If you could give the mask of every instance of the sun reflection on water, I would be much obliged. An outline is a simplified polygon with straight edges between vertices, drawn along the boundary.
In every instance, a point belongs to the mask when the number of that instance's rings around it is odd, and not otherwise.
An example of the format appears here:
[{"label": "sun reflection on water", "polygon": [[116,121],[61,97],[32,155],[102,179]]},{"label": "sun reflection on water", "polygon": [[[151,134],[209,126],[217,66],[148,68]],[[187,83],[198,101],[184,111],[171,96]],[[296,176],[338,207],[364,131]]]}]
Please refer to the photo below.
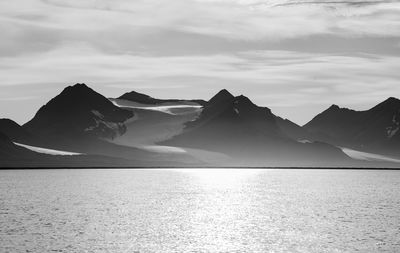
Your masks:
[{"label": "sun reflection on water", "polygon": [[194,178],[198,182],[200,186],[207,188],[216,189],[223,189],[236,188],[247,180],[248,180],[261,171],[257,169],[180,169],[175,171],[177,171],[188,174]]},{"label": "sun reflection on water", "polygon": [[187,218],[186,224],[190,227],[186,232],[196,239],[196,243],[200,244],[212,252],[231,252],[240,249],[241,245],[246,244],[247,240],[247,229],[245,223],[251,218],[252,196],[248,195],[250,185],[252,180],[259,170],[245,169],[181,169],[176,171],[181,174],[188,180],[192,182],[191,187],[193,195],[191,211]]}]

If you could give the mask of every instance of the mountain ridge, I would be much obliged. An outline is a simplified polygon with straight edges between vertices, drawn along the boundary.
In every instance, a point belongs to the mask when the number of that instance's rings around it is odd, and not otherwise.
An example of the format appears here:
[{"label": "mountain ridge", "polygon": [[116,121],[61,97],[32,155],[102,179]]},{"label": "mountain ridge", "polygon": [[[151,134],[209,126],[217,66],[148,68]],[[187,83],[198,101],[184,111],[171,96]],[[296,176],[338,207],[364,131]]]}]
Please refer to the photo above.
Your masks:
[{"label": "mountain ridge", "polygon": [[[0,138],[4,147],[12,147],[10,153],[22,148],[15,146],[12,141],[34,146],[88,154],[89,158],[70,159],[62,158],[63,164],[71,162],[99,164],[90,159],[97,156],[105,163],[143,165],[202,166],[206,165],[215,166],[338,166],[373,166],[370,162],[361,163],[352,159],[337,147],[363,148],[364,143],[369,142],[368,152],[370,147],[391,149],[395,154],[400,148],[400,100],[391,97],[368,110],[356,111],[333,104],[302,127],[291,121],[274,114],[270,108],[256,105],[247,97],[243,95],[235,96],[226,89],[222,89],[208,100],[155,99],[147,95],[136,92],[129,92],[122,95],[130,94],[133,103],[125,101],[122,105],[98,93],[83,83],[78,83],[64,89],[47,103],[41,107],[32,119],[22,126],[8,119],[0,119]],[[146,135],[137,142],[133,139],[121,140],[126,132],[128,122],[131,130],[143,134],[163,128],[180,127],[172,131],[168,130],[152,138],[149,145],[154,141],[155,145],[170,145],[169,150],[159,146],[148,146],[140,147],[130,143],[146,143]],[[226,155],[231,159],[212,162],[196,158],[196,153],[202,151]],[[176,111],[165,111],[166,107],[175,107],[192,107],[196,109]],[[54,164],[58,160],[47,156],[39,155],[41,162],[45,160]],[[39,157],[23,149],[15,153],[29,157]],[[160,124],[149,131],[141,131],[153,123]],[[137,137],[129,131],[131,139]],[[153,117],[162,117],[156,122]],[[140,112],[141,122],[136,114]],[[114,138],[119,138],[117,142],[113,142]]]},{"label": "mountain ridge", "polygon": [[311,121],[304,125],[304,128],[313,134],[315,140],[327,141],[339,145],[355,148],[359,150],[388,153],[394,155],[399,155],[400,147],[400,132],[398,132],[400,124],[400,99],[391,97],[376,105],[369,109],[361,111],[357,111],[345,108],[335,107],[331,107],[314,117]]},{"label": "mountain ridge", "polygon": [[345,161],[348,157],[339,149],[328,144],[318,143],[304,144],[293,140],[283,132],[277,123],[277,117],[273,114],[269,108],[256,106],[248,97],[242,95],[234,97],[229,92],[222,90],[214,96],[204,108],[198,119],[187,124],[186,128],[182,134],[175,136],[169,140],[161,142],[162,145],[169,145],[181,147],[185,147],[198,148],[215,151],[227,154],[232,158],[233,164],[243,163],[248,164],[267,164],[271,165],[284,164],[286,166],[298,164],[317,164],[321,165],[325,162],[316,159],[316,154],[320,155],[328,162],[339,159]]}]

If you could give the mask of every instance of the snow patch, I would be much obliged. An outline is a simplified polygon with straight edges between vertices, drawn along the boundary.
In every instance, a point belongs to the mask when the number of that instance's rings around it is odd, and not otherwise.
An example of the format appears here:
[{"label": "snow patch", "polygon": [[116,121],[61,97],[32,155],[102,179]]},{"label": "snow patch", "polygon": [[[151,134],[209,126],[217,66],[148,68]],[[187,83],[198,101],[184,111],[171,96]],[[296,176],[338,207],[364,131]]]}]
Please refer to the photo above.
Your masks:
[{"label": "snow patch", "polygon": [[95,125],[93,126],[91,126],[85,129],[85,131],[92,131],[99,127],[102,124],[106,126],[106,128],[114,130],[115,132],[119,132],[120,127],[124,126],[122,125],[124,124],[120,123],[109,122],[97,119],[93,119],[95,120]]},{"label": "snow patch", "polygon": [[235,113],[238,115],[239,115],[239,110],[236,108],[234,108]]},{"label": "snow patch", "polygon": [[105,118],[104,117],[100,112],[96,110],[92,110],[91,112],[96,116],[101,119]]},{"label": "snow patch", "polygon": [[387,132],[388,138],[391,138],[398,132],[399,128],[398,126],[397,128],[388,130]]},{"label": "snow patch", "polygon": [[169,146],[151,145],[148,145],[139,147],[140,148],[148,151],[160,153],[188,153],[182,148]]},{"label": "snow patch", "polygon": [[400,128],[400,123],[397,116],[398,116],[398,114],[394,114],[392,120],[393,125],[386,128],[387,133],[387,137],[390,139],[391,138],[395,135],[396,135],[396,134]]},{"label": "snow patch", "polygon": [[381,155],[370,153],[359,151],[347,148],[341,147],[340,147],[344,153],[351,157],[352,158],[357,160],[372,161],[387,162],[391,162],[400,163],[400,160]]},{"label": "snow patch", "polygon": [[298,140],[297,141],[297,142],[302,143],[314,143],[312,141],[305,139],[300,139]]},{"label": "snow patch", "polygon": [[15,142],[13,143],[18,146],[23,147],[32,151],[39,153],[51,155],[66,155],[70,156],[75,155],[82,155],[82,153],[78,153],[65,151],[56,150],[52,149],[44,148],[33,146],[28,145]]},{"label": "snow patch", "polygon": [[141,106],[140,104],[136,103],[138,105],[134,105],[124,104],[119,101],[110,99],[111,102],[116,106],[122,108],[141,109],[146,110],[157,111],[172,115],[176,115],[178,114],[173,112],[173,109],[181,109],[190,108],[199,109],[203,107],[200,105],[191,105],[187,104],[181,105],[183,104],[177,105],[143,105]]},{"label": "snow patch", "polygon": [[[123,123],[118,123],[106,121],[104,119],[104,115],[102,115],[99,111],[95,110],[91,110],[94,116],[93,119],[95,123],[95,124],[84,129],[85,132],[89,132],[94,131],[100,132],[100,137],[110,138],[114,139],[116,137],[125,133],[126,129],[125,125],[123,124],[125,123],[133,121],[137,119],[136,114],[132,117],[128,119]],[[108,136],[103,136],[103,134],[105,134]]]}]

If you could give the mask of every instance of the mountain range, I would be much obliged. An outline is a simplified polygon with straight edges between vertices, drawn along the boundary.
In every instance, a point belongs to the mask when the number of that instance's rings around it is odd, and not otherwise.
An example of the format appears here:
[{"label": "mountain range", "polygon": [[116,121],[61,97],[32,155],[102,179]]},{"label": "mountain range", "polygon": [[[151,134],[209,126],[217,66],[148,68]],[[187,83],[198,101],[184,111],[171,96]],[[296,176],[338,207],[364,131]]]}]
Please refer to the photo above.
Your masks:
[{"label": "mountain range", "polygon": [[328,142],[333,144],[376,153],[386,154],[398,157],[400,154],[400,132],[398,131],[400,127],[400,100],[392,97],[370,109],[363,111],[357,111],[333,105],[323,112],[318,115],[304,126],[307,131],[313,135],[312,139]]},{"label": "mountain range", "polygon": [[273,113],[269,108],[257,106],[245,95],[235,96],[224,89],[207,101],[200,99],[158,99],[133,91],[124,94],[117,98],[106,98],[84,84],[78,84],[64,88],[62,92],[40,108],[31,120],[21,126],[9,119],[0,119],[0,167],[213,167],[217,166],[266,167],[398,167],[400,163],[400,100],[391,98],[366,111],[356,111],[333,105],[303,126],[298,125]]}]

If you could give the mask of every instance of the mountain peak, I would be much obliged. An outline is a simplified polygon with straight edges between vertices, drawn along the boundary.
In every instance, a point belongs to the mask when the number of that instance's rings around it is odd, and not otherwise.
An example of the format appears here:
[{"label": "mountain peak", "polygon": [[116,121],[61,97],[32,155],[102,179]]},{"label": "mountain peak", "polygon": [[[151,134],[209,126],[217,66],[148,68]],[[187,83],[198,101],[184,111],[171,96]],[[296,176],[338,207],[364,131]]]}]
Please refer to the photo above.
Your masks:
[{"label": "mountain peak", "polygon": [[144,104],[150,103],[155,101],[152,100],[156,100],[151,97],[145,94],[134,91],[130,91],[132,92],[128,92],[117,98],[120,99],[121,99],[133,101],[141,103],[146,103]]},{"label": "mountain peak", "polygon": [[58,95],[52,99],[45,105],[41,107],[32,120],[25,124],[24,127],[34,134],[38,133],[41,134],[55,133],[63,135],[85,134],[90,132],[102,134],[102,137],[107,137],[110,132],[109,129],[114,130],[109,126],[116,126],[116,124],[122,123],[127,119],[133,116],[133,112],[117,107],[105,97],[82,83],[79,83],[72,86],[68,86]]},{"label": "mountain peak", "polygon": [[103,96],[92,89],[83,83],[78,83],[71,86],[66,87],[61,93],[49,101],[46,105],[47,109],[51,109],[55,113],[61,113],[65,111],[69,111],[74,110],[78,111],[96,109],[92,107],[101,107],[106,106],[111,107],[112,103],[107,99]]},{"label": "mountain peak", "polygon": [[341,107],[335,104],[332,104],[329,108],[325,110],[325,112],[336,113],[342,112],[345,111],[353,111],[353,110],[343,107]]},{"label": "mountain peak", "polygon": [[390,97],[383,102],[383,103],[398,104],[400,103],[400,100],[394,97]]},{"label": "mountain peak", "polygon": [[131,92],[128,92],[121,96],[121,97],[125,95],[137,95],[141,96],[150,97],[150,96],[145,94],[134,91],[129,91]]},{"label": "mountain peak", "polygon": [[230,92],[225,89],[223,89],[221,90],[209,100],[209,103],[213,104],[216,103],[230,99],[234,98],[234,97]]},{"label": "mountain peak", "polygon": [[58,98],[56,99],[64,99],[62,98],[70,100],[72,103],[76,103],[75,99],[81,100],[82,99],[87,99],[95,97],[98,97],[99,94],[95,91],[83,83],[77,83],[74,85],[68,86],[62,90],[62,91],[59,95],[52,99]]},{"label": "mountain peak", "polygon": [[341,108],[337,105],[335,104],[334,104],[333,104],[327,109],[336,110]]},{"label": "mountain peak", "polygon": [[257,107],[249,98],[243,95],[242,95],[235,97],[234,102],[234,104],[235,104],[243,108],[250,108]]},{"label": "mountain peak", "polygon": [[390,110],[390,111],[394,110],[398,111],[396,110],[400,109],[400,100],[394,97],[389,97],[389,98],[379,104],[370,110]]},{"label": "mountain peak", "polygon": [[84,89],[91,89],[84,83],[75,83],[77,84],[71,85],[66,87],[65,89],[71,90]]},{"label": "mountain peak", "polygon": [[129,92],[125,93],[121,96],[117,98],[143,104],[155,105],[170,102],[174,103],[189,102],[193,102],[203,106],[207,103],[204,100],[198,99],[184,100],[186,99],[162,99],[154,98],[148,95],[134,91]]},{"label": "mountain peak", "polygon": [[90,88],[84,83],[77,83],[74,85],[68,87],[82,88]]}]

